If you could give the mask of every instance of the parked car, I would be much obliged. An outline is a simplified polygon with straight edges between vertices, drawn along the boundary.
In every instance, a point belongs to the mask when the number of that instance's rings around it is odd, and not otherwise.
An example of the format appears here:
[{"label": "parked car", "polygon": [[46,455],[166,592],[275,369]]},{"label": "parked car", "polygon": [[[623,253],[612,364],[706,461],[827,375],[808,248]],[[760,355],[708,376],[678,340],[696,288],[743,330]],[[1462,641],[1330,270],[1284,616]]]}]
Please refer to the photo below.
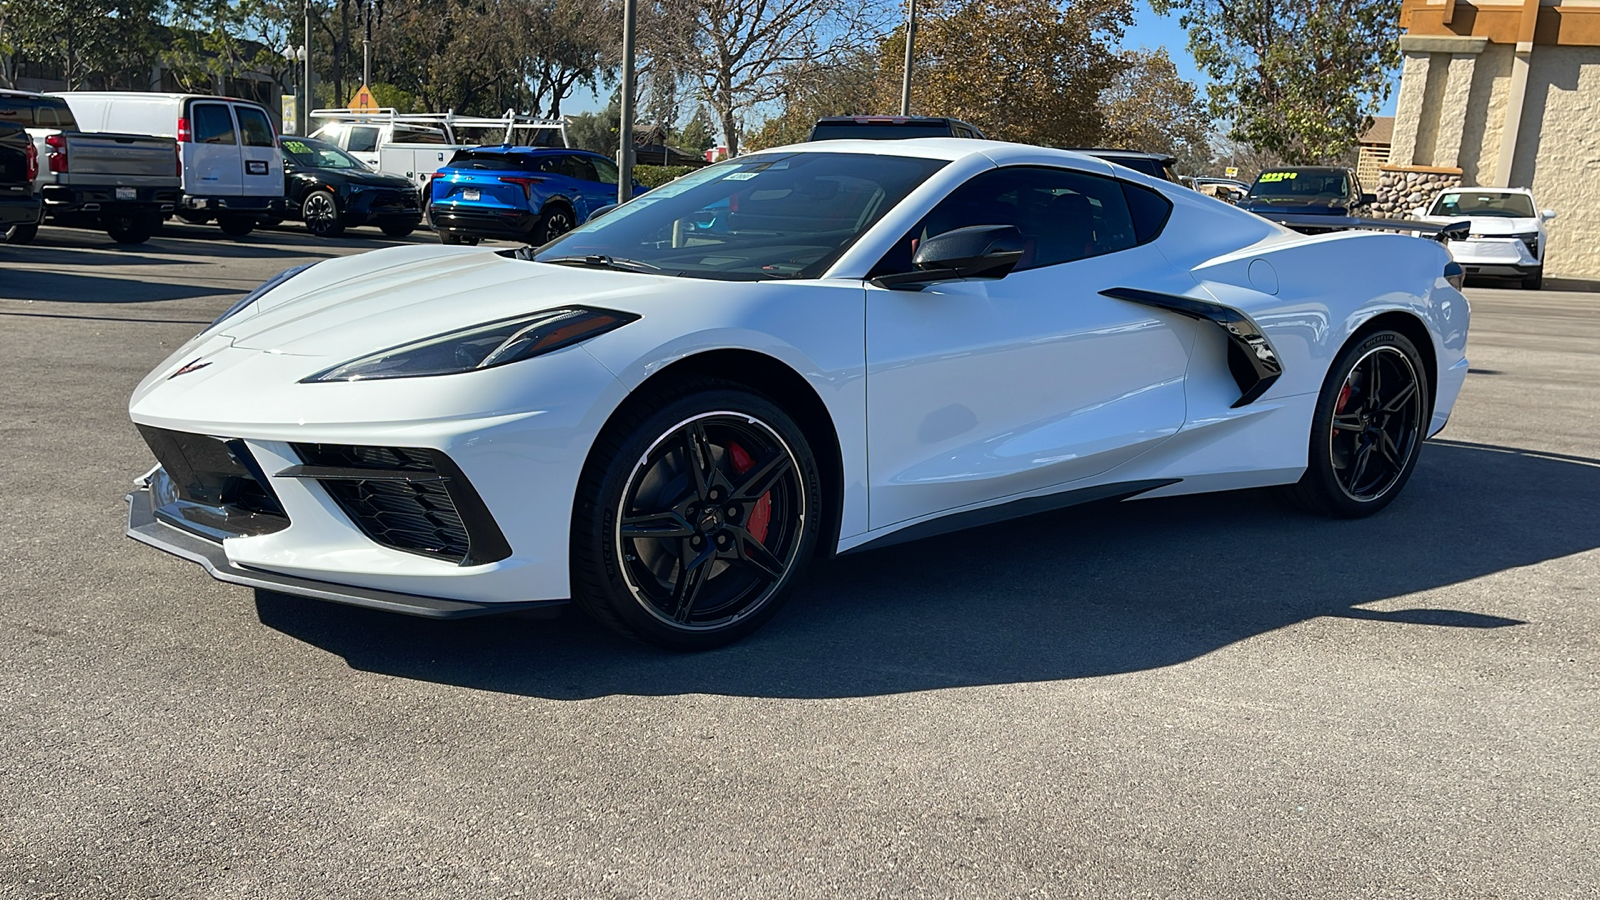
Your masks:
[{"label": "parked car", "polygon": [[355,158],[331,144],[311,138],[285,137],[280,140],[285,172],[285,194],[288,217],[300,219],[311,233],[323,237],[335,237],[351,226],[376,225],[385,235],[398,238],[410,234],[421,221],[422,213],[416,188],[406,179],[374,172]]},{"label": "parked car", "polygon": [[112,131],[175,137],[181,161],[181,194],[175,214],[196,225],[215,220],[224,232],[236,238],[250,233],[263,216],[284,216],[283,171],[275,130],[265,108],[247,100],[192,94],[127,92],[62,92],[82,130],[94,132]]},{"label": "parked car", "polygon": [[1351,217],[1377,200],[1374,195],[1363,192],[1354,170],[1340,167],[1284,167],[1264,170],[1258,175],[1244,200],[1239,204],[1243,209],[1264,215]]},{"label": "parked car", "polygon": [[[0,121],[22,126],[34,142],[38,163],[32,191],[42,198],[44,221],[63,226],[103,229],[118,243],[142,243],[159,229],[163,218],[175,209],[179,191],[176,144],[172,139],[143,134],[81,133],[70,106],[59,97],[20,91],[0,90]],[[25,243],[35,237],[38,221],[12,229],[7,238],[11,243]]]},{"label": "parked car", "polygon": [[[443,244],[476,244],[482,237],[522,240],[539,246],[587,221],[592,212],[617,201],[618,168],[606,155],[580,150],[498,146],[458,151],[432,181],[432,195],[428,214]],[[635,181],[633,191],[635,197],[647,190]]]},{"label": "parked car", "polygon": [[916,116],[832,116],[819,118],[806,140],[811,141],[842,139],[901,139],[931,137],[952,137],[984,139],[983,133],[974,126],[955,118]]},{"label": "parked car", "polygon": [[1471,224],[1468,239],[1449,242],[1448,246],[1455,260],[1463,266],[1467,274],[1519,278],[1524,289],[1542,288],[1543,263],[1547,242],[1546,223],[1556,217],[1553,210],[1538,211],[1531,190],[1517,188],[1463,188],[1441,192],[1429,206],[1416,208],[1413,213],[1419,220],[1433,224],[1446,224],[1465,220]]},{"label": "parked car", "polygon": [[42,200],[33,188],[38,166],[37,151],[30,135],[21,126],[8,122],[0,122],[0,233],[7,243],[16,243],[10,237],[20,229],[35,229],[42,214]]},{"label": "parked car", "polygon": [[474,117],[432,113],[404,114],[388,108],[366,111],[339,109],[314,110],[311,114],[312,121],[323,123],[309,135],[340,147],[375,171],[406,178],[422,190],[425,201],[432,176],[458,151],[480,146],[501,144],[505,145],[562,148],[567,146],[564,123],[517,114],[510,109],[501,117]]},{"label": "parked car", "polygon": [[1109,148],[1062,148],[1097,158],[1138,171],[1151,177],[1177,184],[1182,184],[1173,168],[1177,161],[1176,157],[1169,154]]}]

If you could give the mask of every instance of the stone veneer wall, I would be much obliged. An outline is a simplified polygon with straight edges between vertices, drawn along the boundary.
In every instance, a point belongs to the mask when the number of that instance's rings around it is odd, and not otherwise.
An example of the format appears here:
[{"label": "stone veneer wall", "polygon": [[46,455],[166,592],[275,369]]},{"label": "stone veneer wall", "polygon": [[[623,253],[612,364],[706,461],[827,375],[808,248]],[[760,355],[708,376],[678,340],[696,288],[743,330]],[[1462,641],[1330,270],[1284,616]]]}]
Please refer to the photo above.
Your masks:
[{"label": "stone veneer wall", "polygon": [[1377,200],[1370,213],[1377,218],[1409,218],[1413,209],[1428,204],[1442,191],[1463,186],[1461,170],[1410,166],[1383,166],[1376,191]]}]

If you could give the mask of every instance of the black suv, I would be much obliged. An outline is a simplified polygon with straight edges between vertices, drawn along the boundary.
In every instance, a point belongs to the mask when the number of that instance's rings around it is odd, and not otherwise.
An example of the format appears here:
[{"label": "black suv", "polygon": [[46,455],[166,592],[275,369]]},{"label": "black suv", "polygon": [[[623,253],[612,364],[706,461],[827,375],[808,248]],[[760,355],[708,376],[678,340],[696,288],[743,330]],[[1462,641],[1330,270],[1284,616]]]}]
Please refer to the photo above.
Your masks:
[{"label": "black suv", "polygon": [[42,214],[42,200],[32,189],[38,166],[37,152],[32,138],[22,126],[0,120],[0,235],[8,240],[14,230],[35,228]]},{"label": "black suv", "polygon": [[1247,197],[1238,205],[1242,208],[1269,217],[1278,215],[1353,216],[1376,201],[1375,195],[1364,193],[1353,169],[1339,167],[1282,167],[1263,170],[1251,186]]},{"label": "black suv", "polygon": [[983,133],[974,126],[956,119],[943,117],[903,116],[832,116],[820,118],[811,131],[807,141],[843,139],[901,139],[931,137],[950,137],[984,139]]},{"label": "black suv", "polygon": [[1181,184],[1173,168],[1177,161],[1176,157],[1169,154],[1109,148],[1068,148],[1062,149],[1080,153],[1126,167],[1160,180]]}]

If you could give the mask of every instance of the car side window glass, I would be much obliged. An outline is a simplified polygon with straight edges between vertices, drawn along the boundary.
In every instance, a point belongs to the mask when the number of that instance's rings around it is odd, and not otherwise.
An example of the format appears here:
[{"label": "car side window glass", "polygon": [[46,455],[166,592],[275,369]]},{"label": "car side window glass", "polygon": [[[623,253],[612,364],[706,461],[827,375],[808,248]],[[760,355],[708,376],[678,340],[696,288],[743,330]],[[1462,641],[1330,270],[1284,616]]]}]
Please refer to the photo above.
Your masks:
[{"label": "car side window glass", "polygon": [[243,142],[246,146],[261,147],[273,147],[276,143],[274,130],[266,115],[259,109],[241,106],[235,107],[243,138]]},{"label": "car side window glass", "polygon": [[1164,228],[1171,214],[1174,205],[1156,190],[1129,183],[1121,183],[1133,224],[1136,244],[1143,244],[1155,239]]},{"label": "car side window glass", "polygon": [[402,129],[396,128],[393,139],[394,143],[413,144],[424,144],[441,145],[447,143],[443,133],[429,129]]},{"label": "car side window glass", "polygon": [[11,98],[0,96],[0,122],[5,122],[27,127],[33,127],[33,116],[31,106],[25,101],[21,101]]},{"label": "car side window glass", "polygon": [[992,170],[976,176],[951,193],[874,268],[872,277],[893,272],[911,271],[915,248],[927,239],[958,228],[982,225],[1014,225],[1022,234],[1024,250],[1016,271],[1050,266],[1127,249],[1139,243],[1128,203],[1120,181],[1079,171],[1047,167],[1019,166]]},{"label": "car side window glass", "polygon": [[233,118],[227,106],[214,103],[202,103],[193,105],[193,140],[197,143],[233,145],[238,143],[235,133]]},{"label": "car side window glass", "polygon": [[52,98],[39,98],[34,101],[34,119],[37,127],[46,128],[59,128],[65,130],[77,130],[77,125],[70,108],[64,101]]},{"label": "car side window glass", "polygon": [[351,127],[348,143],[345,149],[352,152],[374,152],[377,148],[379,129],[375,127],[361,126]]},{"label": "car side window glass", "polygon": [[597,177],[593,166],[587,158],[574,156],[563,157],[561,173],[577,180],[596,181]]},{"label": "car side window glass", "polygon": [[315,132],[311,137],[342,147],[344,146],[348,128],[341,124],[333,124]]},{"label": "car side window glass", "polygon": [[592,166],[596,173],[597,177],[592,179],[601,183],[614,186],[618,183],[619,173],[617,166],[609,160],[597,158],[588,158],[587,160]]}]

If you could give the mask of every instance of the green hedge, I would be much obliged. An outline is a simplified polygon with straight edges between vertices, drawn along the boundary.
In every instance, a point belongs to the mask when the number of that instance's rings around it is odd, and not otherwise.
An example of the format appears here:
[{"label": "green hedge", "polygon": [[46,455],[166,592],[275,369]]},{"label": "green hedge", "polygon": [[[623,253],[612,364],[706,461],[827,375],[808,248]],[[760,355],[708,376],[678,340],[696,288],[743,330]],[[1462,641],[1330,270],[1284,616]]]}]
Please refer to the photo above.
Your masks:
[{"label": "green hedge", "polygon": [[633,170],[633,177],[639,182],[649,188],[659,187],[675,179],[691,172],[696,171],[696,167],[682,166],[664,166],[636,165]]}]

